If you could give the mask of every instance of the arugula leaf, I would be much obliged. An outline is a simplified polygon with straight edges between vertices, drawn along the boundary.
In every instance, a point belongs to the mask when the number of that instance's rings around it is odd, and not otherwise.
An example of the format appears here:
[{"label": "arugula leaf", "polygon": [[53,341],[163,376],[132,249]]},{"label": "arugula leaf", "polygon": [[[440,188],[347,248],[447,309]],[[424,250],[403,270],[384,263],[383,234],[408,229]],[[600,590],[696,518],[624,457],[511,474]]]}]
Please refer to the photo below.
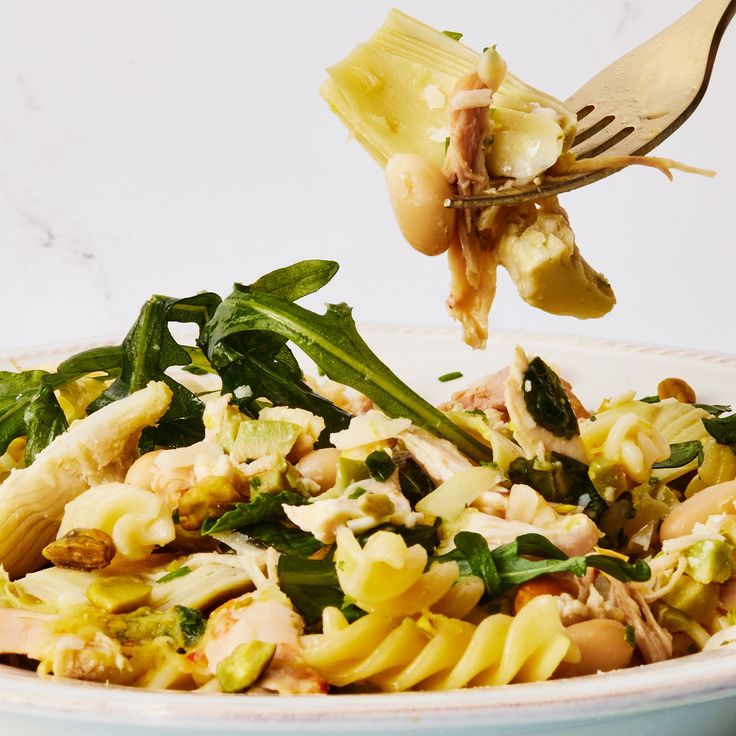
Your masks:
[{"label": "arugula leaf", "polygon": [[619,558],[606,555],[595,554],[584,557],[588,566],[602,571],[614,578],[623,582],[644,582],[650,579],[651,575],[651,571],[649,565],[643,560],[637,560],[632,564],[619,559]]},{"label": "arugula leaf", "polygon": [[598,493],[589,477],[587,465],[559,453],[551,452],[549,462],[536,459],[517,458],[510,464],[508,472],[509,478],[514,484],[519,483],[528,485],[536,490],[548,501],[583,506],[587,515],[596,518],[607,506]]},{"label": "arugula leaf", "polygon": [[372,479],[381,482],[385,482],[393,473],[396,469],[397,465],[388,453],[383,450],[375,450],[366,457],[365,462]]},{"label": "arugula leaf", "polygon": [[120,344],[115,346],[103,346],[90,349],[79,353],[67,359],[58,365],[55,375],[50,376],[45,380],[55,387],[88,374],[99,372],[112,376],[117,376],[122,368],[124,359],[123,348]]},{"label": "arugula leaf", "polygon": [[307,558],[327,546],[318,540],[310,533],[294,527],[289,527],[277,522],[262,522],[247,526],[245,533],[249,539],[262,545],[272,547],[281,553],[303,558]]},{"label": "arugula leaf", "polygon": [[318,364],[329,378],[352,387],[368,396],[388,415],[394,417],[405,417],[439,437],[450,440],[462,452],[476,461],[492,459],[490,449],[456,426],[444,415],[408,387],[381,362],[359,335],[351,315],[351,308],[344,304],[328,305],[326,314],[317,314],[272,294],[236,290],[222,302],[211,321],[205,328],[204,341],[205,353],[217,367],[216,347],[244,333],[274,333],[293,342]]},{"label": "arugula leaf", "polygon": [[706,404],[694,403],[693,406],[704,410],[713,415],[717,417],[724,413],[728,413],[732,411],[731,405],[712,405]]},{"label": "arugula leaf", "polygon": [[435,489],[433,482],[421,467],[407,451],[394,451],[394,460],[397,464],[399,475],[399,481],[401,490],[403,494],[409,501],[413,508],[423,498]]},{"label": "arugula leaf", "polygon": [[292,491],[281,491],[277,493],[262,493],[256,496],[246,503],[236,503],[234,509],[227,512],[217,519],[206,519],[202,526],[201,534],[206,535],[239,529],[263,522],[279,521],[286,517],[282,505],[304,505],[308,500],[299,493]]},{"label": "arugula leaf", "polygon": [[176,299],[160,296],[152,296],[143,307],[137,320],[122,343],[122,363],[119,378],[89,407],[89,411],[95,411],[110,403],[143,388],[152,380],[164,381],[172,391],[172,401],[166,413],[160,421],[158,427],[145,430],[142,445],[146,447],[160,446],[175,447],[189,445],[202,439],[204,435],[202,416],[204,405],[193,393],[165,373],[168,367],[189,365],[191,361],[189,353],[175,341],[169,329],[169,322],[189,322],[197,324],[201,330],[221,300],[213,293],[202,293],[185,299]]},{"label": "arugula leaf", "polygon": [[362,547],[370,536],[379,531],[388,531],[397,534],[402,537],[408,548],[417,544],[421,546],[431,555],[439,543],[439,528],[442,520],[437,519],[433,525],[419,524],[411,528],[389,524],[383,524],[356,536]]},{"label": "arugula leaf", "polygon": [[536,422],[556,436],[568,439],[579,434],[579,426],[567,395],[556,374],[540,357],[535,357],[530,362],[522,378],[522,390],[527,410]]},{"label": "arugula leaf", "polygon": [[345,595],[340,587],[334,562],[328,559],[322,560],[305,559],[283,553],[279,558],[277,571],[280,587],[303,617],[308,626],[317,623],[321,618],[324,608],[333,606],[341,610],[349,621],[354,621],[365,613],[354,605],[346,603]]},{"label": "arugula leaf", "polygon": [[[496,598],[517,586],[545,574],[569,572],[581,577],[589,567],[601,570],[620,581],[644,581],[649,579],[651,572],[646,562],[639,560],[631,564],[620,559],[604,555],[569,557],[546,538],[537,534],[523,534],[512,542],[489,551],[486,539],[475,532],[459,532],[454,539],[456,549],[436,559],[440,561],[454,560],[459,562],[464,574],[472,573],[482,578],[491,598]],[[541,559],[529,560],[528,555]]]},{"label": "arugula leaf", "polygon": [[718,443],[723,445],[732,446],[736,444],[736,414],[732,414],[728,416],[709,419],[703,419],[703,424],[706,430]]},{"label": "arugula leaf", "polygon": [[699,466],[703,461],[703,448],[701,440],[692,441],[670,444],[670,458],[653,464],[651,469],[674,468],[678,468],[686,465],[697,458]]},{"label": "arugula leaf", "polygon": [[26,433],[26,423],[25,419],[26,411],[38,395],[42,387],[42,380],[47,374],[44,370],[18,372],[0,371],[0,455],[4,453],[12,440]]},{"label": "arugula leaf", "polygon": [[472,573],[483,580],[487,592],[491,597],[495,597],[501,589],[501,578],[490,551],[487,541],[481,535],[468,532],[461,532],[455,535],[454,541],[457,548],[467,561]]},{"label": "arugula leaf", "polygon": [[275,270],[263,276],[251,285],[247,286],[236,284],[236,289],[240,291],[249,292],[253,291],[267,293],[284,298],[292,302],[317,291],[331,281],[339,269],[339,265],[333,261],[319,260],[304,260],[283,268]]},{"label": "arugula leaf", "polygon": [[38,453],[46,447],[56,437],[65,431],[68,426],[64,413],[59,404],[52,388],[43,385],[25,411],[23,417],[27,439],[25,454],[25,462],[26,466],[30,465]]}]

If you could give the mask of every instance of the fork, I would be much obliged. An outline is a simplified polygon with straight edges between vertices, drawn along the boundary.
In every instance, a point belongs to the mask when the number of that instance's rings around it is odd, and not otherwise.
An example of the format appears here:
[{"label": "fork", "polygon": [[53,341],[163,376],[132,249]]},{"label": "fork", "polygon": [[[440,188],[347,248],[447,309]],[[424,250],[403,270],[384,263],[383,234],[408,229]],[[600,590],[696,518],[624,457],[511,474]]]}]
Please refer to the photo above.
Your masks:
[{"label": "fork", "polygon": [[[736,0],[701,0],[695,7],[672,25],[608,66],[566,100],[566,105],[577,112],[577,134],[569,150],[579,160],[604,154],[611,156],[646,155],[683,124],[701,102],[708,85],[720,41],[736,10]],[[544,177],[543,182],[502,189],[479,195],[450,197],[444,205],[451,208],[474,208],[511,204],[558,194],[595,182],[617,172],[621,168],[607,168],[590,172]]]}]

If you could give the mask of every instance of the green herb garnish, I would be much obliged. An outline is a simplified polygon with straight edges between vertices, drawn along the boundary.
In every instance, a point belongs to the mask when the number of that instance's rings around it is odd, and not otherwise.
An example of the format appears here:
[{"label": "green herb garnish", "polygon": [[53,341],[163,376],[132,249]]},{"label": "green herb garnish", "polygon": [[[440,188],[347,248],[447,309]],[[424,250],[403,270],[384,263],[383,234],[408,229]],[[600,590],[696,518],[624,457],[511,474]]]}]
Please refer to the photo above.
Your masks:
[{"label": "green herb garnish", "polygon": [[459,371],[452,371],[454,372],[449,372],[438,377],[437,381],[443,382],[447,382],[455,380],[459,378],[463,377],[463,373]]},{"label": "green herb garnish", "polygon": [[365,463],[372,479],[381,482],[386,482],[396,469],[397,465],[388,453],[382,450],[375,450],[367,456]]},{"label": "green herb garnish", "polygon": [[556,373],[539,357],[535,357],[530,362],[522,378],[522,391],[527,409],[536,423],[543,427],[556,436],[568,439],[579,434],[578,423],[566,393]]},{"label": "green herb garnish", "polygon": [[697,440],[693,441],[671,444],[670,447],[670,458],[653,464],[651,469],[678,468],[686,465],[697,458],[698,465],[702,464],[704,456],[702,442]]},{"label": "green herb garnish", "polygon": [[186,565],[181,565],[163,576],[156,580],[156,583],[160,584],[164,584],[184,576],[191,572],[191,568]]},{"label": "green herb garnish", "polygon": [[234,509],[225,513],[218,519],[209,519],[204,522],[200,532],[205,535],[245,528],[251,525],[267,521],[280,521],[286,517],[282,505],[301,505],[307,502],[305,497],[295,491],[282,491],[275,493],[260,493],[247,503],[236,503]]},{"label": "green herb garnish", "polygon": [[464,34],[463,33],[446,30],[445,29],[442,33],[452,39],[456,41],[458,41],[462,38]]}]

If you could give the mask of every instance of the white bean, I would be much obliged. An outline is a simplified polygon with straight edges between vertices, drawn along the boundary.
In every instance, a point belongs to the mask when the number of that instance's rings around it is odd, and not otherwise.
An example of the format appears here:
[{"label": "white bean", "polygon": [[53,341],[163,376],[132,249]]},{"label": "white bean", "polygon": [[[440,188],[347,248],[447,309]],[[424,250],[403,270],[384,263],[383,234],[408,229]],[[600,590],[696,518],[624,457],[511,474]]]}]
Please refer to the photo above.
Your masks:
[{"label": "white bean", "polygon": [[691,533],[694,526],[698,522],[705,523],[710,515],[725,513],[734,513],[734,503],[736,499],[736,481],[728,481],[702,490],[671,510],[660,529],[660,537],[662,541]]},{"label": "white bean", "polygon": [[599,671],[609,671],[626,667],[632,658],[633,648],[625,639],[626,630],[624,625],[611,619],[594,619],[567,626],[565,632],[580,651],[581,659],[576,663],[564,663],[556,670],[559,676],[568,677],[594,674]]},{"label": "white bean", "polygon": [[439,255],[447,250],[451,242],[455,226],[455,211],[444,207],[444,201],[452,195],[452,190],[441,169],[428,160],[416,154],[396,154],[388,161],[385,171],[385,177],[391,202],[398,225],[404,237],[417,251],[430,256]]},{"label": "white bean", "polygon": [[310,452],[302,457],[295,465],[296,469],[304,476],[316,482],[320,487],[321,491],[325,491],[334,486],[336,481],[337,468],[337,464],[340,457],[341,451],[335,448],[324,448]]}]

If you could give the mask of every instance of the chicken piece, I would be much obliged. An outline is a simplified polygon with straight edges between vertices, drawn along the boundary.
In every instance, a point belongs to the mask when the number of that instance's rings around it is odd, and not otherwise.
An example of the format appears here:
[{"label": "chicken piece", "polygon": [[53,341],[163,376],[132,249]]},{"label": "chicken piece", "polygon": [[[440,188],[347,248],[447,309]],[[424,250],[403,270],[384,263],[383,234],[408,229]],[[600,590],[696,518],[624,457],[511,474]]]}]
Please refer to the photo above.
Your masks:
[{"label": "chicken piece", "polygon": [[[487,375],[471,384],[466,388],[452,394],[451,401],[439,408],[447,410],[457,405],[466,410],[478,409],[484,411],[492,409],[506,415],[505,420],[509,419],[505,401],[505,383],[509,374],[508,367],[494,373]],[[571,384],[560,376],[560,382],[567,395],[574,413],[578,419],[590,418],[590,414],[573,392]]]},{"label": "chicken piece", "polygon": [[[591,552],[601,535],[594,522],[584,514],[570,514],[543,526],[523,521],[502,518],[484,513],[471,507],[460,518],[457,524],[452,526],[452,536],[460,531],[468,531],[477,533],[484,537],[491,548],[512,542],[521,535],[530,533],[542,535],[569,556],[579,556]],[[447,550],[443,546],[443,552]]]},{"label": "chicken piece", "polygon": [[435,484],[439,485],[452,477],[473,467],[472,463],[449,441],[436,438],[428,432],[416,427],[401,433],[399,438],[407,450],[432,480]]},{"label": "chicken piece", "polygon": [[162,382],[152,382],[145,388],[125,398],[110,404],[86,418],[75,423],[40,453],[28,468],[13,471],[0,487],[0,563],[11,577],[18,577],[37,569],[47,562],[41,554],[43,548],[55,538],[67,503],[92,486],[105,482],[123,480],[127,468],[136,457],[139,438],[143,429],[154,424],[167,411],[171,398],[171,390]]},{"label": "chicken piece", "polygon": [[204,635],[196,650],[190,656],[191,660],[215,674],[219,663],[233,652],[239,645],[252,641],[277,644],[274,656],[257,683],[258,690],[286,694],[326,693],[327,682],[305,663],[301,654],[300,638],[303,627],[303,621],[290,605],[287,598],[276,589],[266,588],[229,601],[218,608],[210,615]]},{"label": "chicken piece", "polygon": [[650,663],[666,660],[672,658],[672,635],[658,624],[648,604],[639,593],[626,584],[612,578],[608,578],[610,584],[609,599],[622,613],[627,623],[633,627],[637,646],[641,652],[645,662]]},{"label": "chicken piece", "polygon": [[35,612],[13,608],[0,608],[0,654],[12,654],[23,655],[34,659],[38,659],[51,640],[53,623],[56,617],[50,614]]},{"label": "chicken piece", "polygon": [[505,403],[513,428],[514,438],[523,449],[528,457],[537,456],[544,459],[547,450],[556,452],[584,463],[588,462],[586,448],[578,434],[568,439],[557,436],[537,423],[528,411],[523,393],[523,377],[529,365],[527,357],[522,349],[517,347],[514,359],[509,369],[509,374],[505,384]]}]

